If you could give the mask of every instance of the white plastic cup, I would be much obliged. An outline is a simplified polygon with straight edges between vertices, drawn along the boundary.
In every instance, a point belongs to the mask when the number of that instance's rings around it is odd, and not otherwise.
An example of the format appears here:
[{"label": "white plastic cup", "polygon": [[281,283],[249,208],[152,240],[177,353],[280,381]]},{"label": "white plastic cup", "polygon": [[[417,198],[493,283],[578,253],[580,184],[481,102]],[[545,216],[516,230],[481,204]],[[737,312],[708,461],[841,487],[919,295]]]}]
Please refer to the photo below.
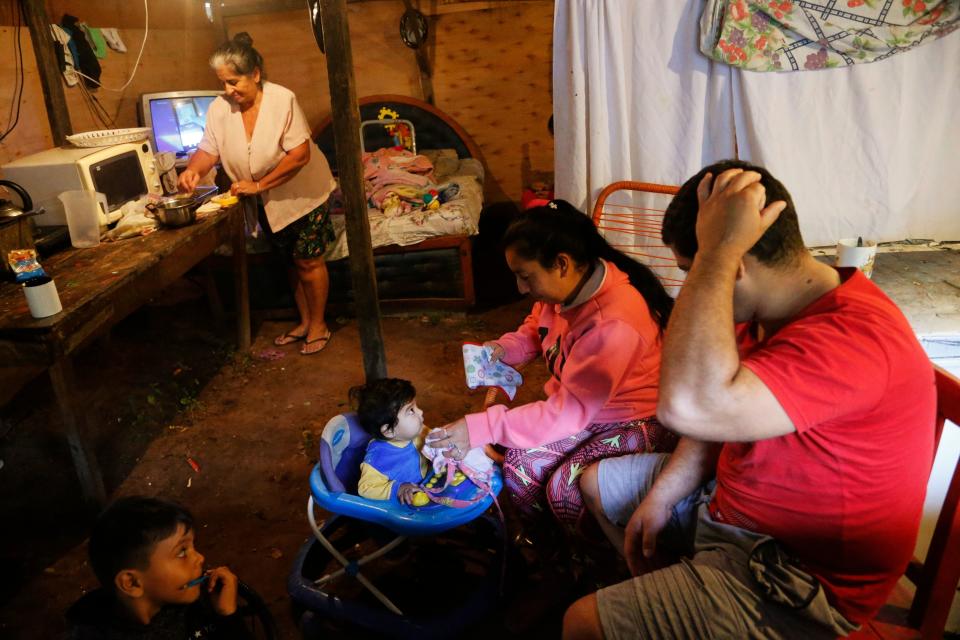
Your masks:
[{"label": "white plastic cup", "polygon": [[64,207],[71,244],[76,248],[88,248],[97,246],[100,241],[101,204],[104,218],[108,208],[108,204],[105,195],[101,193],[87,190],[73,190],[62,192],[58,196]]},{"label": "white plastic cup", "polygon": [[837,245],[836,262],[836,267],[854,267],[860,269],[867,278],[871,278],[874,266],[877,247],[876,241],[870,240],[862,240],[862,238],[845,238],[839,240]]},{"label": "white plastic cup", "polygon": [[32,317],[39,319],[54,315],[62,311],[62,305],[53,279],[47,276],[42,276],[25,281],[22,286]]}]

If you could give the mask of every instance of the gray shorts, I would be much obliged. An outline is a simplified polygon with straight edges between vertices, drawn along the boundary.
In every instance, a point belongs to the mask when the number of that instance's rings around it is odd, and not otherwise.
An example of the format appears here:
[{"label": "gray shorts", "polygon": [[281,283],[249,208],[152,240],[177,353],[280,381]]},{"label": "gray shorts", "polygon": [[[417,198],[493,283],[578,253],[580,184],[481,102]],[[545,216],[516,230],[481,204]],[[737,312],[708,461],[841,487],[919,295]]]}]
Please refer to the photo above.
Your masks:
[{"label": "gray shorts", "polygon": [[[647,494],[669,459],[671,454],[633,454],[600,460],[598,471],[598,483],[603,510],[609,520],[623,529],[640,503]],[[709,500],[715,483],[710,482],[674,506],[671,520],[660,534],[657,543],[658,548],[674,555],[689,554],[693,548],[698,505]]]},{"label": "gray shorts", "polygon": [[[707,506],[713,487],[707,485],[675,506],[673,517],[658,539],[658,547],[666,545],[693,555],[667,567],[598,591],[598,608],[605,637],[609,640],[624,638],[676,639],[741,638],[836,638],[858,628],[832,608],[818,582],[793,563],[770,537],[710,520]],[[601,460],[598,481],[603,509],[612,522],[624,526],[670,457],[664,454],[640,454]]]}]

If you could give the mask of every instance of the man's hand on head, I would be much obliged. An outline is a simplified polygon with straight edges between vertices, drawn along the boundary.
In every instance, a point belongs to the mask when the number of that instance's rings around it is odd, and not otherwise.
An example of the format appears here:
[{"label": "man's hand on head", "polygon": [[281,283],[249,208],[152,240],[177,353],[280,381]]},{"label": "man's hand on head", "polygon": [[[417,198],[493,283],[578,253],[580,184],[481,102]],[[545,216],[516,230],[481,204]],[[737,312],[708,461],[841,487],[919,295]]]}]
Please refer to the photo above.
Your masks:
[{"label": "man's hand on head", "polygon": [[699,248],[698,253],[711,253],[717,251],[728,251],[739,258],[746,254],[776,220],[786,206],[786,202],[779,200],[765,206],[766,195],[759,172],[730,169],[715,177],[709,173],[705,174],[697,189],[699,208],[696,226],[696,235]]}]

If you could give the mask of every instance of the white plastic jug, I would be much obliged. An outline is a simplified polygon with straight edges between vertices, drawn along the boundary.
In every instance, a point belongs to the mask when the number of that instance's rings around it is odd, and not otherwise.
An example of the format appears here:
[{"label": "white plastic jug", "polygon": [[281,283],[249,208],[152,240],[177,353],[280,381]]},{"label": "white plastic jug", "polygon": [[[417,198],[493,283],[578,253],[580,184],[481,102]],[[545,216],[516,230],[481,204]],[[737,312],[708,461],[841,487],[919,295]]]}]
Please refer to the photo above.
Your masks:
[{"label": "white plastic jug", "polygon": [[[72,246],[76,248],[87,248],[97,246],[100,241],[100,234],[101,218],[105,218],[108,207],[106,196],[102,193],[86,190],[63,191],[58,197],[64,206],[69,234]],[[101,204],[103,208],[101,213]]]}]

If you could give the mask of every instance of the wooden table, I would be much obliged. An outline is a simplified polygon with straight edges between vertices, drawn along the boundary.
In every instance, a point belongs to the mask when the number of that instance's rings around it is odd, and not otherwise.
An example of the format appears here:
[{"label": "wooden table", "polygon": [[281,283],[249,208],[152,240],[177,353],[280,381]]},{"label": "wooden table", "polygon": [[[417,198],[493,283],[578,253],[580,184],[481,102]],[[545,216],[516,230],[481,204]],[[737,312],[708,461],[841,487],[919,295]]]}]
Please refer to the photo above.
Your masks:
[{"label": "wooden table", "polygon": [[147,302],[212,253],[221,243],[228,242],[232,245],[236,298],[238,345],[240,350],[248,350],[251,341],[246,252],[242,209],[235,206],[215,213],[193,225],[176,229],[162,229],[143,237],[101,244],[95,248],[66,250],[43,261],[42,267],[55,281],[63,308],[62,312],[44,319],[32,319],[21,286],[8,282],[0,284],[0,362],[13,367],[42,366],[49,372],[62,423],[84,498],[94,506],[102,506],[107,496],[93,448],[87,438],[87,412],[82,398],[77,393],[71,354],[107,332],[115,324]]}]

